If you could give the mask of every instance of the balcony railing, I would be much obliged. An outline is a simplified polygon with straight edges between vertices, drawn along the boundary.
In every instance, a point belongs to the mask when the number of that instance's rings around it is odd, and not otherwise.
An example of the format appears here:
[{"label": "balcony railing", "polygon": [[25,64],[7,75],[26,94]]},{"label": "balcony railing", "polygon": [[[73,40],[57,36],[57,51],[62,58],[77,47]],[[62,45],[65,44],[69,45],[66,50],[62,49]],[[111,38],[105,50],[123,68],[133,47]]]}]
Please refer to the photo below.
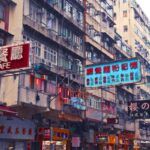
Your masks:
[{"label": "balcony railing", "polygon": [[108,34],[113,40],[115,36],[115,34],[114,29],[109,27],[107,22],[101,21],[101,28],[102,32],[104,32]]},{"label": "balcony railing", "polygon": [[116,43],[115,46],[116,50],[117,50],[128,58],[132,57],[132,52],[128,52],[123,50],[121,46],[120,48]]},{"label": "balcony railing", "polygon": [[[73,24],[75,27],[79,29],[83,32],[83,26],[78,20],[74,20],[72,16],[67,15],[67,14],[62,8],[58,8],[60,7],[56,4],[53,4],[47,1],[47,0],[43,1],[46,3],[48,7],[49,7],[55,11],[55,13],[59,13],[57,14],[61,15],[61,17],[65,19],[69,22]],[[82,4],[82,1],[81,3],[77,2],[78,4]],[[77,0],[75,1],[79,1],[81,0]]]},{"label": "balcony railing", "polygon": [[60,45],[61,45],[68,50],[81,57],[84,57],[84,51],[80,50],[68,41],[60,36],[56,35],[58,34],[53,31],[48,29],[47,29],[43,26],[40,24],[39,24],[31,19],[30,17],[24,16],[23,21],[24,25],[29,27],[33,29],[34,30],[35,30],[47,38],[51,39],[51,40]]}]

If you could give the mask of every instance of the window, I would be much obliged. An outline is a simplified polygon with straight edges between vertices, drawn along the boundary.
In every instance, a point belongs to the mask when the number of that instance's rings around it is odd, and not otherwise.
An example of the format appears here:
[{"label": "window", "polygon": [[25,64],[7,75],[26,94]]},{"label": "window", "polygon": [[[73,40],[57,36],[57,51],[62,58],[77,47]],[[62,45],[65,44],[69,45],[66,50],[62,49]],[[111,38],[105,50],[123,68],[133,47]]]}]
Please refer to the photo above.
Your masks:
[{"label": "window", "polygon": [[123,13],[123,17],[127,17],[127,10],[124,10]]},{"label": "window", "polygon": [[30,18],[37,23],[41,23],[43,18],[43,13],[44,15],[45,10],[43,9],[38,5],[32,1],[30,3],[30,10],[29,8],[30,14]]},{"label": "window", "polygon": [[126,3],[127,1],[128,0],[123,0],[123,3]]},{"label": "window", "polygon": [[4,7],[1,3],[0,6],[0,20],[4,20]]},{"label": "window", "polygon": [[123,31],[126,32],[128,31],[128,26],[126,25],[123,26]]},{"label": "window", "polygon": [[35,41],[34,42],[34,53],[35,55],[40,57],[41,53],[41,44],[39,42]]},{"label": "window", "polygon": [[89,97],[87,101],[87,106],[88,106],[95,109],[100,109],[100,99],[96,99],[93,97]]},{"label": "window", "polygon": [[33,75],[30,75],[30,87],[31,89],[40,90],[46,92],[47,92],[47,80],[41,79],[43,78],[38,78]]},{"label": "window", "polygon": [[51,63],[56,65],[57,63],[57,52],[54,50],[50,48],[46,47],[45,48],[44,55],[44,59],[45,59]]}]

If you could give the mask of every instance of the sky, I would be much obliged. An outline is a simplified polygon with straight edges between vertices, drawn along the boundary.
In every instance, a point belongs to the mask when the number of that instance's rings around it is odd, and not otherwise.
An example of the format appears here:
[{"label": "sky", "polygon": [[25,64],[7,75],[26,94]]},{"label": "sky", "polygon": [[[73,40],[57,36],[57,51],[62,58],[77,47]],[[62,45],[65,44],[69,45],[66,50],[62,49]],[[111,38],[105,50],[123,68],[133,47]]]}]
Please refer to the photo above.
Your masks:
[{"label": "sky", "polygon": [[150,0],[136,0],[137,2],[141,7],[143,11],[149,19],[150,21]]}]

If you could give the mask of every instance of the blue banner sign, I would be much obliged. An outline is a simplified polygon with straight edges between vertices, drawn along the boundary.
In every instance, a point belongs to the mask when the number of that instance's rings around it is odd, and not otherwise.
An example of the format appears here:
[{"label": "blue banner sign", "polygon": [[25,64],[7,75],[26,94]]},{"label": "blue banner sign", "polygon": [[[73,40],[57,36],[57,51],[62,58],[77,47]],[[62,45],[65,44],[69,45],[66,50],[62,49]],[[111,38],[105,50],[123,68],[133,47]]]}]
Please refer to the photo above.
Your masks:
[{"label": "blue banner sign", "polygon": [[81,98],[75,97],[71,97],[70,102],[71,106],[72,106],[77,109],[80,110],[86,110],[86,108],[85,101]]},{"label": "blue banner sign", "polygon": [[141,66],[140,62],[137,58],[133,58],[133,59],[118,61],[102,64],[96,64],[90,65],[85,67],[85,86],[88,87],[94,87],[109,86],[126,84],[138,82],[141,80]]}]

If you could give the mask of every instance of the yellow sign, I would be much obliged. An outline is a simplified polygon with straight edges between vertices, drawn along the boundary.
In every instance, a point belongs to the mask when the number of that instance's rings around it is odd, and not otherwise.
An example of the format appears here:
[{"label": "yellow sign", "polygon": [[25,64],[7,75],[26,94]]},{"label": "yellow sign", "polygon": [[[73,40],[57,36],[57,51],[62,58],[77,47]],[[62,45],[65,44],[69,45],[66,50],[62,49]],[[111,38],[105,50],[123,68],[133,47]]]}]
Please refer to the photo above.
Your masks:
[{"label": "yellow sign", "polygon": [[108,138],[108,143],[111,144],[115,144],[116,142],[116,136],[112,135],[109,135]]}]

